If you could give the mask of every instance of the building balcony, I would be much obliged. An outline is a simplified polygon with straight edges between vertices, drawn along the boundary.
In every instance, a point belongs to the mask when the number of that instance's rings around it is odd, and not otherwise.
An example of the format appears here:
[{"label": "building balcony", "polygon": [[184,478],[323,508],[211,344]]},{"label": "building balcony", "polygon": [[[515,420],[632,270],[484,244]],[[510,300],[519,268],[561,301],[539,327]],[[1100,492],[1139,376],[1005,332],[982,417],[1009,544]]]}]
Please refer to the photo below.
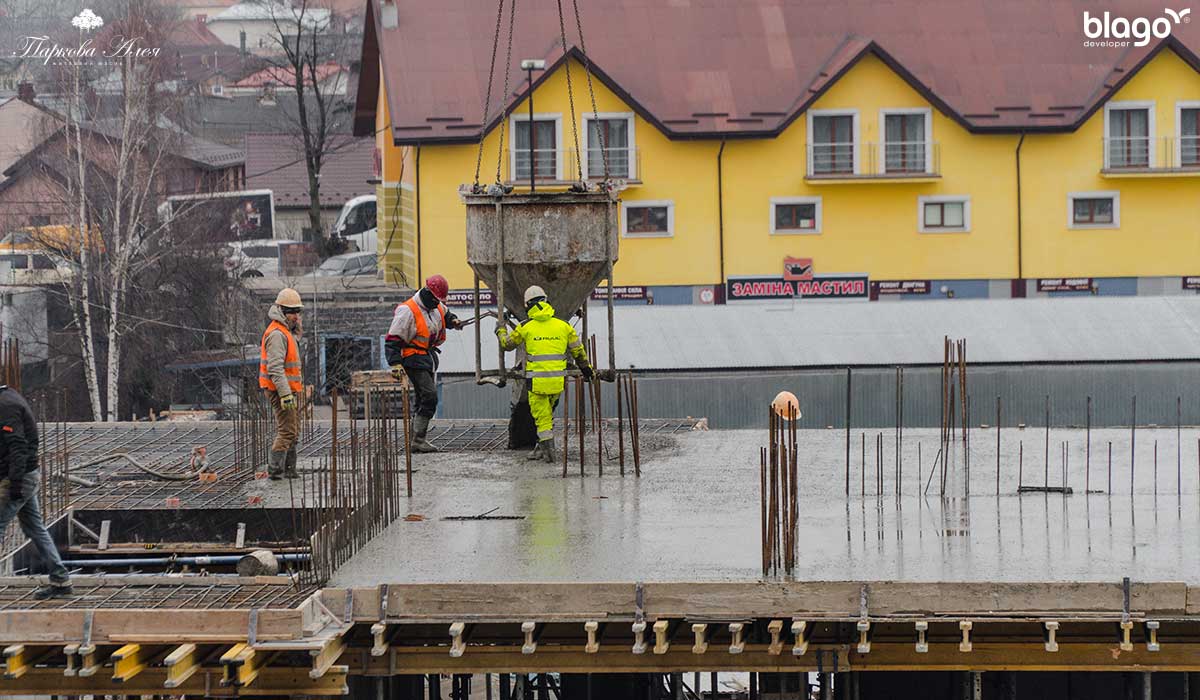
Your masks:
[{"label": "building balcony", "polygon": [[1200,176],[1200,136],[1165,137],[1112,137],[1102,139],[1102,175],[1107,178]]},{"label": "building balcony", "polygon": [[940,143],[928,141],[891,141],[883,143],[806,143],[807,167],[806,180],[813,184],[838,184],[894,182],[928,182],[940,179]]},{"label": "building balcony", "polygon": [[531,164],[535,183],[539,186],[554,187],[568,186],[577,182],[579,173],[583,172],[585,180],[596,181],[604,180],[606,169],[610,180],[623,181],[627,184],[641,184],[640,151],[632,146],[602,149],[596,148],[583,151],[576,149],[534,149],[532,153],[527,150],[513,150],[511,157],[512,173],[516,176],[505,183],[518,187],[530,184]]}]

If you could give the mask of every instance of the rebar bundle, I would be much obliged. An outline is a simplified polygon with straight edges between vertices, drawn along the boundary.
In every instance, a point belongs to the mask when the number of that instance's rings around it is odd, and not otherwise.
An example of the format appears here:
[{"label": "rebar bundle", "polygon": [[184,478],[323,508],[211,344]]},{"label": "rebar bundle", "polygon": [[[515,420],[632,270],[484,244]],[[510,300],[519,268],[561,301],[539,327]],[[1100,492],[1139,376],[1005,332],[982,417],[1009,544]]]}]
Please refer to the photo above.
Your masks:
[{"label": "rebar bundle", "polygon": [[263,395],[251,378],[244,376],[238,404],[230,409],[234,425],[234,462],[236,466],[236,473],[253,473],[267,462],[267,455],[274,430],[274,417]]},{"label": "rebar bundle", "polygon": [[760,502],[763,576],[777,575],[781,568],[787,576],[794,572],[797,544],[798,500],[797,424],[799,416],[795,406],[788,405],[783,416],[774,405],[769,408],[769,446],[760,448]]},{"label": "rebar bundle", "polygon": [[941,454],[940,495],[946,495],[947,483],[952,445],[957,439],[956,428],[960,430],[962,443],[964,492],[969,496],[969,407],[967,391],[966,339],[952,340],[947,336],[944,340],[944,359],[941,378],[942,398],[941,425]]}]

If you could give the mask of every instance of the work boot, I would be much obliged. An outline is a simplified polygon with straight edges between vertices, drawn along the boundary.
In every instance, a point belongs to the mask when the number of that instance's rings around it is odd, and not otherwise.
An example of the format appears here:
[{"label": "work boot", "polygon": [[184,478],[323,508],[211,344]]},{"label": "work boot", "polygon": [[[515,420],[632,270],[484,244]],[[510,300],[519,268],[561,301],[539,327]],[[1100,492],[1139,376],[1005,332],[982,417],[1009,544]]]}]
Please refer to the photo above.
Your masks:
[{"label": "work boot", "polygon": [[52,583],[47,585],[39,587],[33,594],[33,598],[39,600],[44,600],[53,598],[68,597],[74,594],[73,589],[69,583],[65,584],[56,584]]},{"label": "work boot", "polygon": [[413,429],[414,433],[411,443],[411,450],[418,453],[435,453],[440,451],[426,440],[426,436],[431,418],[418,415],[413,420]]},{"label": "work boot", "polygon": [[542,450],[545,461],[550,464],[554,464],[558,462],[555,447],[554,439],[547,439],[539,442],[538,445]]},{"label": "work boot", "polygon": [[284,477],[288,479],[293,479],[298,478],[297,463],[297,448],[294,446],[287,450],[284,473]]},{"label": "work boot", "polygon": [[544,458],[542,442],[538,442],[530,453],[527,457],[528,460],[543,460]]},{"label": "work boot", "polygon": [[268,475],[271,480],[280,480],[286,470],[286,465],[288,453],[285,451],[272,451],[269,456],[268,461]]}]

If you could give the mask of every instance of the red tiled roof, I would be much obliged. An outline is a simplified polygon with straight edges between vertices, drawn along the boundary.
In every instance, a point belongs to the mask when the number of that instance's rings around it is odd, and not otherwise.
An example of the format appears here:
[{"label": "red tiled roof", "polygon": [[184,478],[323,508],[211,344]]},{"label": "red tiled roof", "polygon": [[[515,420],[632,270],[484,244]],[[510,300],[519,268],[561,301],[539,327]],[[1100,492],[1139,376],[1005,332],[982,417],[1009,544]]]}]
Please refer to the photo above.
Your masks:
[{"label": "red tiled roof", "polygon": [[[296,135],[276,133],[248,133],[245,137],[246,170],[247,186],[252,189],[269,189],[273,191],[276,206],[305,206],[308,202],[307,170],[303,160],[303,148]],[[322,165],[320,198],[322,206],[339,206],[355,196],[374,193],[374,187],[366,181],[373,176],[375,139],[334,136],[332,151]]]},{"label": "red tiled roof", "polygon": [[[279,86],[286,86],[295,84],[295,75],[288,67],[280,66],[272,66],[250,74],[233,84],[233,87],[262,87],[268,84]],[[345,69],[336,62],[327,62],[316,67],[317,82],[321,82],[336,75]],[[307,79],[308,73],[306,69],[305,74]],[[307,81],[309,85],[312,81]]]},{"label": "red tiled roof", "polygon": [[[773,135],[789,123],[858,60],[869,53],[881,58],[945,113],[974,131],[1073,129],[1148,58],[1168,46],[1200,71],[1200,29],[1195,22],[1173,26],[1173,35],[1141,48],[1084,47],[1083,11],[1152,19],[1166,16],[1159,0],[1115,0],[1100,7],[1092,0],[841,0],[739,0],[730,3],[695,0],[591,0],[579,3],[587,46],[597,77],[672,138]],[[374,125],[376,71],[371,70],[380,48],[395,137],[398,142],[477,141],[487,81],[496,14],[493,0],[397,0],[399,20],[396,28],[382,29],[376,0],[368,0],[371,11],[363,47],[363,73],[356,111],[356,133],[369,134]],[[555,3],[519,5],[510,66],[511,107],[525,90],[519,59],[544,57],[551,69],[562,57]],[[573,18],[567,17],[569,51],[581,58]],[[495,116],[504,75],[496,74],[491,113]],[[498,60],[505,50],[503,35]]]}]

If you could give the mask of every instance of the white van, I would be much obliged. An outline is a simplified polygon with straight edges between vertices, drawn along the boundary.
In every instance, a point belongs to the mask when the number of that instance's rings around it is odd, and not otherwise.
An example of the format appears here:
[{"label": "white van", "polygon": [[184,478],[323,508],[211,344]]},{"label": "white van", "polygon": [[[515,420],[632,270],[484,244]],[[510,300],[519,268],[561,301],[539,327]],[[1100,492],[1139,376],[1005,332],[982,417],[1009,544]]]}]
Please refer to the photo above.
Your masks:
[{"label": "white van", "polygon": [[343,238],[354,244],[359,252],[378,253],[376,195],[363,195],[352,199],[345,203],[332,229],[332,235]]}]

